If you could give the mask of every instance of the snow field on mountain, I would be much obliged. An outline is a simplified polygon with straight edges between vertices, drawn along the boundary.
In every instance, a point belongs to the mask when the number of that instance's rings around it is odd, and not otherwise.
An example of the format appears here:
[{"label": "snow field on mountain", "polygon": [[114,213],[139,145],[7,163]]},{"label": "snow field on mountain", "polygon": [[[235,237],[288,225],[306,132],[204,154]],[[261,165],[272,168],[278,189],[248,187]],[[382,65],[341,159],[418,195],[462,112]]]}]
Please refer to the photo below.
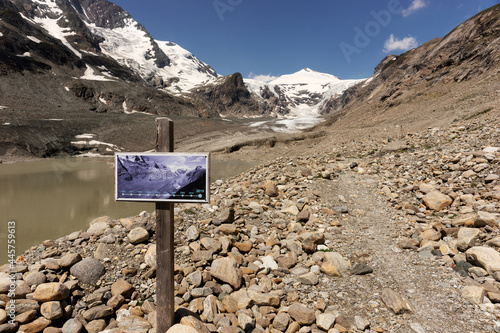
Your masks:
[{"label": "snow field on mountain", "polygon": [[332,97],[341,93],[351,86],[364,80],[342,80],[331,74],[317,72],[308,68],[306,68],[292,74],[283,75],[271,81],[267,82],[251,79],[245,79],[244,82],[249,90],[259,96],[267,87],[277,98],[281,94],[283,94],[290,112],[284,116],[279,116],[280,120],[269,122],[262,122],[252,125],[252,127],[265,127],[282,132],[296,132],[317,125],[322,121],[321,117],[320,110],[324,103]]}]

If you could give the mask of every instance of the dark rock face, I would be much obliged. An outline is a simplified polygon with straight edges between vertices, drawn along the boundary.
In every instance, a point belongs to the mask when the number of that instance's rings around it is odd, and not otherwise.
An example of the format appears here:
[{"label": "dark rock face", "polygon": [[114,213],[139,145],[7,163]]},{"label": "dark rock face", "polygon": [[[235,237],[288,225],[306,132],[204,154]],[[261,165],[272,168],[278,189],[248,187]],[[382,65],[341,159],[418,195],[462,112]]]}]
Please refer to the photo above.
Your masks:
[{"label": "dark rock face", "polygon": [[201,105],[207,110],[213,110],[221,114],[243,115],[248,114],[261,114],[265,113],[265,107],[261,105],[253,98],[244,84],[242,75],[238,72],[220,79],[217,83],[192,90],[192,93],[196,104]]}]

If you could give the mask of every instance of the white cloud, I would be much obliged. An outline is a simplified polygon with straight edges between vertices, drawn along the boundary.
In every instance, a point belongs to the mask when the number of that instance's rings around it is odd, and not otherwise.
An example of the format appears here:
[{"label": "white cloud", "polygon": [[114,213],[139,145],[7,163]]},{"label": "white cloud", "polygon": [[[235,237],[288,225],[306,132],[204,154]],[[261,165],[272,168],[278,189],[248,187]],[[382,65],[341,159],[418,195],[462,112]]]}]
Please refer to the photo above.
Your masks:
[{"label": "white cloud", "polygon": [[405,9],[402,11],[403,17],[407,17],[408,16],[414,12],[428,5],[427,4],[424,0],[413,0],[412,3],[409,8]]},{"label": "white cloud", "polygon": [[248,78],[253,79],[257,81],[263,82],[267,83],[279,77],[277,76],[272,76],[271,74],[263,75],[258,75],[252,72],[250,72],[248,76]]},{"label": "white cloud", "polygon": [[402,39],[400,39],[396,38],[393,34],[391,34],[388,40],[385,42],[383,51],[384,53],[388,53],[394,50],[400,50],[405,51],[414,48],[418,46],[418,43],[414,37],[409,36]]}]

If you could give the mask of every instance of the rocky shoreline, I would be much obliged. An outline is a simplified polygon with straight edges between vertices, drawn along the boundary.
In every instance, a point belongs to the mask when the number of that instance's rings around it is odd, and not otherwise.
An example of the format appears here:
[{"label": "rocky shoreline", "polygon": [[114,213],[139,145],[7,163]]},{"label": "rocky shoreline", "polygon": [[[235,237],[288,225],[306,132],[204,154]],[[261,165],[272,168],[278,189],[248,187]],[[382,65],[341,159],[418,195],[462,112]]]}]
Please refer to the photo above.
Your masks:
[{"label": "rocky shoreline", "polygon": [[[175,268],[177,323],[169,332],[305,332],[500,332],[500,255],[497,249],[500,245],[500,181],[500,125],[497,118],[491,116],[393,138],[324,143],[308,153],[292,157],[282,157],[235,177],[213,183],[211,204],[202,205],[176,204]],[[115,220],[105,217],[94,220],[88,230],[78,231],[56,240],[48,240],[24,253],[15,263],[13,275],[9,264],[0,267],[0,332],[156,332],[156,292],[155,213],[144,212],[136,216]],[[15,315],[11,325],[10,304],[11,278],[15,279]]]}]

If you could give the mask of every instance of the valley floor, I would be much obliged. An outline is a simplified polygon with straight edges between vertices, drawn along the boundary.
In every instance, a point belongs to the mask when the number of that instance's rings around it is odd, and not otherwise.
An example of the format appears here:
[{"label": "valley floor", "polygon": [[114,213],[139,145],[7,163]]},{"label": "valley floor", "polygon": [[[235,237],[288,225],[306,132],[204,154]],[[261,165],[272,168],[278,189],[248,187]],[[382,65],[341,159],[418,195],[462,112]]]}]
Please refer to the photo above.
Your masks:
[{"label": "valley floor", "polygon": [[[495,249],[500,245],[500,146],[499,114],[489,114],[445,127],[403,134],[372,131],[371,138],[352,135],[318,134],[314,137],[246,146],[214,154],[219,158],[259,161],[261,165],[241,175],[215,182],[210,205],[176,205],[176,305],[181,323],[196,327],[196,332],[240,332],[243,326],[249,332],[409,332],[500,332],[500,287],[498,271],[500,256]],[[82,298],[76,298],[72,319],[49,321],[45,312],[36,323],[27,321],[19,328],[28,329],[43,322],[47,327],[68,325],[107,328],[107,332],[154,332],[156,287],[155,270],[155,214],[143,214],[114,221],[104,217],[93,222],[90,228],[32,248],[24,254],[24,270],[40,270],[46,281],[65,281],[70,274],[76,278],[67,281]],[[79,272],[67,259],[76,255],[99,261],[103,269],[90,283],[87,279],[90,267]],[[439,208],[431,203],[430,192],[443,200]],[[34,282],[25,274],[19,276],[21,285]],[[52,268],[43,271],[37,262]],[[116,305],[117,294],[122,295],[120,305]],[[88,259],[80,266],[92,264]]]}]

